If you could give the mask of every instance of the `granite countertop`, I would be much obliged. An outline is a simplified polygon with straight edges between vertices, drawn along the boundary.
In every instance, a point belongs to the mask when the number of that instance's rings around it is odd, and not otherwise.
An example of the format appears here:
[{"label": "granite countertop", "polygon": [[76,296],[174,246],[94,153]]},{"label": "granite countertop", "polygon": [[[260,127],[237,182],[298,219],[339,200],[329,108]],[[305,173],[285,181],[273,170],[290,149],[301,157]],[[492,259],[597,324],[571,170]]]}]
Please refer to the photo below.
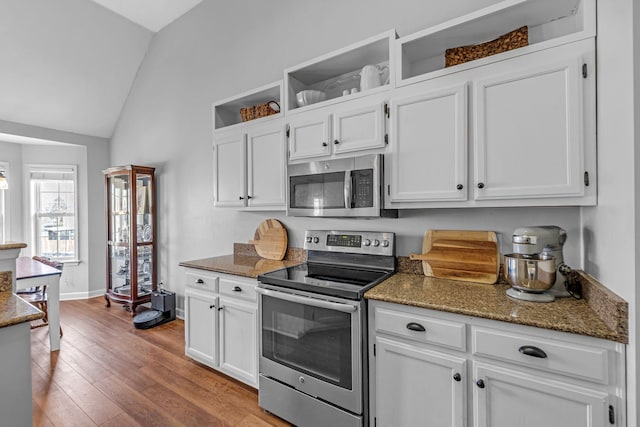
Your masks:
[{"label": "granite countertop", "polygon": [[44,313],[35,307],[9,291],[0,292],[0,327],[6,327],[43,318],[44,317]]},{"label": "granite countertop", "polygon": [[[572,298],[560,298],[550,303],[538,303],[513,300],[505,294],[510,285],[502,284],[490,285],[432,278],[422,275],[406,273],[398,273],[365,293],[365,298],[484,318],[601,338],[623,343],[628,343],[628,334],[626,324],[626,303],[609,295],[597,296],[593,293],[592,300],[585,299],[579,300]],[[618,317],[611,322],[603,312],[617,310]],[[608,304],[607,298],[612,300],[610,306],[599,309],[599,304]]]}]

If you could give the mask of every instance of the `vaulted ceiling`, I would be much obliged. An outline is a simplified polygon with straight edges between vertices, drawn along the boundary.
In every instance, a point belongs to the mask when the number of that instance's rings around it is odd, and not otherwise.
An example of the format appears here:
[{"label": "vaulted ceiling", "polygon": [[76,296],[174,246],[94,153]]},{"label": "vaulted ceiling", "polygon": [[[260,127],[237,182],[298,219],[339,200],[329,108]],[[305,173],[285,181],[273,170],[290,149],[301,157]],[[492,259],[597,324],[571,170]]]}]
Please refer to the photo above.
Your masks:
[{"label": "vaulted ceiling", "polygon": [[93,136],[111,137],[139,67],[144,58],[154,33],[197,4],[201,0],[1,0],[0,5],[0,115],[0,120]]}]

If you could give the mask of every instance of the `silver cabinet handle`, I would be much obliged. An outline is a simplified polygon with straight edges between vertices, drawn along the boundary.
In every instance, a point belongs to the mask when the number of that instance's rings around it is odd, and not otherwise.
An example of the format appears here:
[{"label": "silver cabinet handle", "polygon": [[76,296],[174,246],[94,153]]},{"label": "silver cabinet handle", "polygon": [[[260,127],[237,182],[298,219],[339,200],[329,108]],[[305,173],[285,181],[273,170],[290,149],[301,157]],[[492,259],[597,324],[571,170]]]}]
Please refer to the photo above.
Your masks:
[{"label": "silver cabinet handle", "polygon": [[233,292],[240,292],[243,290],[238,286],[234,286],[232,289]]},{"label": "silver cabinet handle", "polygon": [[261,294],[267,296],[279,299],[315,307],[324,308],[347,313],[352,313],[357,311],[357,307],[352,305],[341,303],[333,302],[295,295],[266,289],[257,287],[256,291]]},{"label": "silver cabinet handle", "polygon": [[204,283],[203,279],[200,278],[196,280],[195,283],[198,284],[204,284]]}]

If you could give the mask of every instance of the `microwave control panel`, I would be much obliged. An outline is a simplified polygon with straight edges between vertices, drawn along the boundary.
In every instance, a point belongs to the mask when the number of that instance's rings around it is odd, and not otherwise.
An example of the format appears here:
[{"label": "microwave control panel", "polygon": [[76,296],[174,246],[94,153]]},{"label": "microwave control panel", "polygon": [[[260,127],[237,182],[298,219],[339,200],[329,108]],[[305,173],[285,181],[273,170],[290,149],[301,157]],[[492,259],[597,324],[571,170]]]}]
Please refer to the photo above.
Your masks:
[{"label": "microwave control panel", "polygon": [[374,184],[373,169],[365,169],[361,170],[352,171],[353,189],[353,208],[360,208],[373,207],[374,203]]}]

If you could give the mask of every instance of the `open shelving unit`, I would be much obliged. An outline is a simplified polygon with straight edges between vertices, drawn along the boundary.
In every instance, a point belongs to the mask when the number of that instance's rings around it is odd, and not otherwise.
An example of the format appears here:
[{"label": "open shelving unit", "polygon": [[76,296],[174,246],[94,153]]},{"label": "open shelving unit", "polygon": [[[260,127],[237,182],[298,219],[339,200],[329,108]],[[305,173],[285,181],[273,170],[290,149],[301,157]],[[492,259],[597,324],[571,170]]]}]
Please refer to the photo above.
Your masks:
[{"label": "open shelving unit", "polygon": [[[375,92],[389,89],[395,81],[394,64],[392,59],[397,37],[395,30],[389,30],[383,33],[298,65],[289,68],[284,71],[285,112],[302,111],[367,95]],[[367,65],[376,65],[382,72],[382,85],[364,92],[360,92],[360,71]],[[296,93],[303,90],[319,90],[327,93],[327,100],[318,103],[300,107],[296,100]],[[349,91],[349,95],[342,95],[345,90]],[[350,93],[355,87],[358,93]]]},{"label": "open shelving unit", "polygon": [[[282,116],[283,112],[282,95],[282,81],[277,81],[240,94],[220,101],[213,105],[213,116],[214,130],[226,129],[232,126],[244,123],[252,123]],[[272,115],[263,117],[246,122],[242,121],[240,109],[254,106],[265,102],[276,101],[280,107],[280,112]]]},{"label": "open shelving unit", "polygon": [[[596,29],[595,24],[596,15],[595,0],[505,0],[488,7],[410,35],[397,40],[397,76],[396,85],[401,86],[490,63],[542,49],[555,45],[595,36]],[[462,46],[481,44],[523,26],[528,26],[529,45],[524,47],[476,60],[445,68],[445,53],[447,49]]]}]

